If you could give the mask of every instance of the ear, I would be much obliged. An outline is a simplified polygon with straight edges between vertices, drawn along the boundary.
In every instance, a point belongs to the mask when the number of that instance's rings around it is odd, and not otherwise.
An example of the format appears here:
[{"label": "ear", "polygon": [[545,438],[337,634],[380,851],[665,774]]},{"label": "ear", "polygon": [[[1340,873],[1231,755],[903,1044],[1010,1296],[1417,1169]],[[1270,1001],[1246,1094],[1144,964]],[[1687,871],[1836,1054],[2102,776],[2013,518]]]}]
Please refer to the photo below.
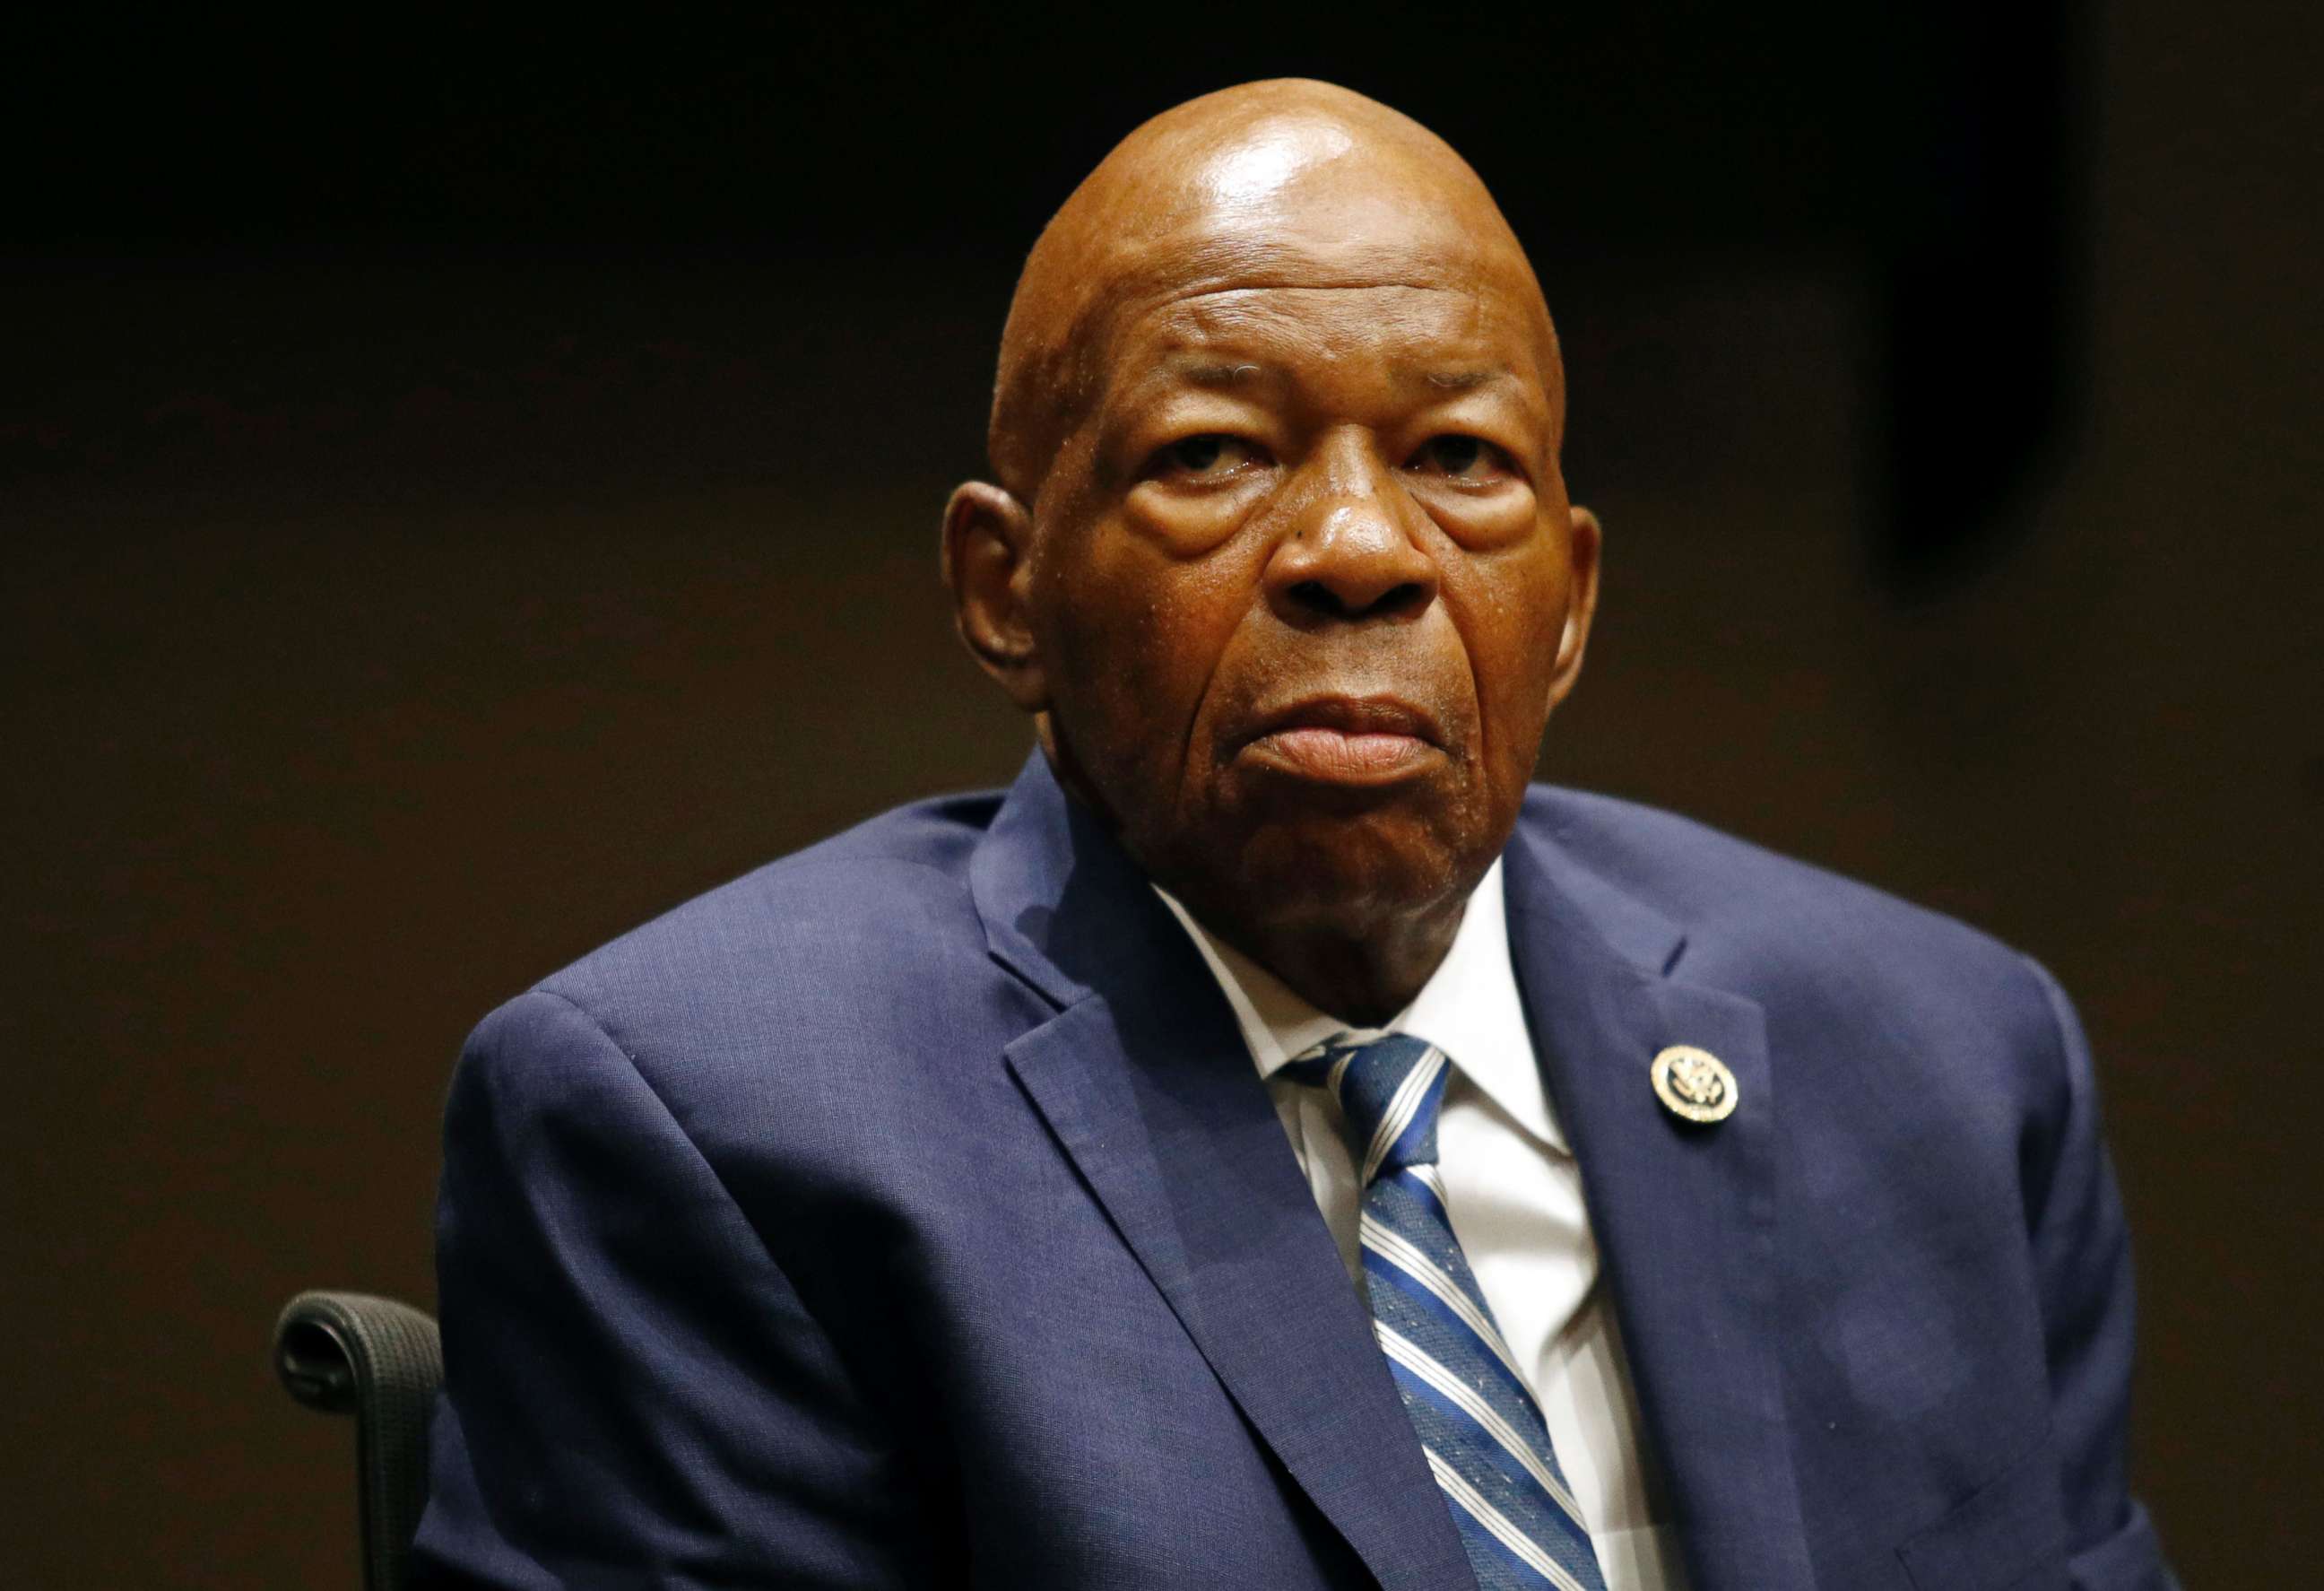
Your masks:
[{"label": "ear", "polygon": [[1552,709],[1563,700],[1578,678],[1597,603],[1602,532],[1598,517],[1585,506],[1571,506],[1568,552],[1571,574],[1568,607],[1551,685],[1549,702]]},{"label": "ear", "polygon": [[940,551],[944,578],[954,597],[956,630],[975,660],[1022,710],[1038,714],[1049,705],[1046,676],[1027,616],[1032,532],[1031,514],[1017,498],[999,486],[972,481],[955,488],[945,508]]}]

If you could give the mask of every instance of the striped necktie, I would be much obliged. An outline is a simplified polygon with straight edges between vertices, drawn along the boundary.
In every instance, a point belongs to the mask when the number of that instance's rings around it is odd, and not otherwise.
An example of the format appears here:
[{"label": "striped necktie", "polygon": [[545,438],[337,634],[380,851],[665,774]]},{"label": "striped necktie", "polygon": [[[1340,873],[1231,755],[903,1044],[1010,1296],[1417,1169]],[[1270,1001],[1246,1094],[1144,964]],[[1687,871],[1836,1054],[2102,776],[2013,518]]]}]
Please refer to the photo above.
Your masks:
[{"label": "striped necktie", "polygon": [[1449,1222],[1437,1161],[1437,1122],[1449,1069],[1443,1052],[1416,1038],[1396,1034],[1366,1041],[1330,1041],[1282,1068],[1297,1081],[1328,1088],[1340,1105],[1360,1189],[1360,1262],[1375,1332],[1428,1465],[1447,1502],[1481,1591],[1533,1591],[1546,1585],[1563,1591],[1605,1591],[1591,1541],[1553,1450],[1544,1417],[1506,1346]]}]

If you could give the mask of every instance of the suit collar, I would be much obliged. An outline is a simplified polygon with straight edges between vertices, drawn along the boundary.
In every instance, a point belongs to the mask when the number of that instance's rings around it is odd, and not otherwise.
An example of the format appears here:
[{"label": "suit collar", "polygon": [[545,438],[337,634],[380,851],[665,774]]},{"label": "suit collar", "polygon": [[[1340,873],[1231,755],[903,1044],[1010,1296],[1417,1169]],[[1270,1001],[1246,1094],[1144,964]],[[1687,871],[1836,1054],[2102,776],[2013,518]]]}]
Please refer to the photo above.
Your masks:
[{"label": "suit collar", "polygon": [[1102,946],[1074,947],[1060,941],[1056,925],[1070,888],[1077,902],[1115,893],[1125,902],[1143,890],[1143,876],[1093,817],[1069,801],[1038,749],[1026,763],[970,860],[969,883],[992,957],[1062,1009],[1091,995],[1090,977],[1103,973],[1088,952],[1103,950]]},{"label": "suit collar", "polygon": [[[1093,816],[1067,800],[1037,752],[972,859],[970,881],[993,956],[1059,1010],[1008,1047],[1007,1062],[1207,1361],[1290,1475],[1390,1591],[1465,1584],[1469,1569],[1344,1270],[1217,984],[1142,874]],[[1748,998],[1671,977],[1685,946],[1676,924],[1598,876],[1529,814],[1505,856],[1512,960],[1554,1105],[1574,1151],[1651,1443],[1666,1470],[1695,1591],[1775,1591],[1811,1584],[1775,1358],[1774,1089],[1760,1009]],[[1711,1050],[1736,1074],[1742,1100],[1734,1116],[1709,1129],[1683,1126],[1661,1109],[1647,1080],[1652,1055],[1672,1042]]]}]

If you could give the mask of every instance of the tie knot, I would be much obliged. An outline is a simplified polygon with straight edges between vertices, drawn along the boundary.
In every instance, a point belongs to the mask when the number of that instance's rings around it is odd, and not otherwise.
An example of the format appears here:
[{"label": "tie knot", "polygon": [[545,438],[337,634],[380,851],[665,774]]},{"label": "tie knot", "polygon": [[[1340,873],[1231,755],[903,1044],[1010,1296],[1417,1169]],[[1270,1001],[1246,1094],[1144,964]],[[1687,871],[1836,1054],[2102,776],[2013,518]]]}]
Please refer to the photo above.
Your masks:
[{"label": "tie knot", "polygon": [[1341,1105],[1350,1150],[1363,1187],[1383,1173],[1409,1166],[1434,1164],[1437,1157],[1436,1129],[1448,1067],[1443,1053],[1423,1040],[1398,1033],[1367,1041],[1331,1040],[1282,1068],[1301,1083],[1327,1087]]}]

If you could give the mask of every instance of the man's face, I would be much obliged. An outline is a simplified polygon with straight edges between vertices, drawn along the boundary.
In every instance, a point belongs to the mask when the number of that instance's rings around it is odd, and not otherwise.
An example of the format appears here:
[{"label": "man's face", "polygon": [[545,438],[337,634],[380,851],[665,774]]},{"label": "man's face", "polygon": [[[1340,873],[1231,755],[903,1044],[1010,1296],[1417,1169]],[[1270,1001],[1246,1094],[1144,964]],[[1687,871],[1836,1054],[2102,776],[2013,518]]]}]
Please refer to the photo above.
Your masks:
[{"label": "man's face", "polygon": [[1560,377],[1531,287],[1489,260],[1369,282],[1335,243],[1314,271],[1302,272],[1297,250],[1267,249],[1263,266],[1192,285],[1148,284],[1100,329],[1099,393],[1057,454],[1036,504],[1025,611],[1048,689],[1045,731],[1060,766],[1107,814],[1151,874],[1202,911],[1289,923],[1336,914],[1352,924],[1466,893],[1508,838],[1550,708],[1572,680],[1595,592],[1596,524],[1570,507],[1559,469]]}]

